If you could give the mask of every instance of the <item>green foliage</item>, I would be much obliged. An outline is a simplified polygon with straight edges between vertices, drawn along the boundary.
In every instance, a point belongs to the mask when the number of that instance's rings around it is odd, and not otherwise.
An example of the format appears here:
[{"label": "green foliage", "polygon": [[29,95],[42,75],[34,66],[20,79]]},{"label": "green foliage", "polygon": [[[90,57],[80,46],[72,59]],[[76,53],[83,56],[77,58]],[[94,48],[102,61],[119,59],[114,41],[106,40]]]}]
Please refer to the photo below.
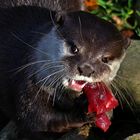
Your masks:
[{"label": "green foliage", "polygon": [[[98,0],[97,3],[99,6],[100,7],[95,10],[91,11],[91,13],[95,14],[100,17],[102,17],[102,18],[111,22],[114,22],[118,28],[118,29],[122,30],[123,29],[130,29],[134,30],[137,34],[139,37],[140,35],[140,27],[138,25],[138,21],[135,17],[134,19],[134,14],[138,16],[140,16],[140,11],[135,11],[133,7],[134,7],[133,2],[133,0],[127,0],[124,2],[121,0]],[[130,23],[129,20],[131,18],[133,18],[133,23]]]}]

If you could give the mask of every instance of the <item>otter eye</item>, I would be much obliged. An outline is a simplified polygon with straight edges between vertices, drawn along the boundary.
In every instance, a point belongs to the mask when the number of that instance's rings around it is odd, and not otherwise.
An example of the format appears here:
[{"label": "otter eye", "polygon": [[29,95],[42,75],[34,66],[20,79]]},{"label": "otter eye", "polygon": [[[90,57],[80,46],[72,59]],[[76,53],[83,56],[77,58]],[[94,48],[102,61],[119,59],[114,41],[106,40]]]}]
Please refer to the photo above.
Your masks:
[{"label": "otter eye", "polygon": [[70,47],[70,53],[75,54],[76,54],[80,51],[79,50],[76,45],[72,42],[68,42],[68,44]]},{"label": "otter eye", "polygon": [[103,57],[102,60],[103,63],[108,63],[110,61],[110,57]]},{"label": "otter eye", "polygon": [[116,58],[113,56],[103,56],[101,60],[102,60],[103,63],[109,63],[109,62],[114,60]]},{"label": "otter eye", "polygon": [[78,47],[77,49],[76,45],[72,46],[71,47],[71,53],[76,54],[79,52]]}]

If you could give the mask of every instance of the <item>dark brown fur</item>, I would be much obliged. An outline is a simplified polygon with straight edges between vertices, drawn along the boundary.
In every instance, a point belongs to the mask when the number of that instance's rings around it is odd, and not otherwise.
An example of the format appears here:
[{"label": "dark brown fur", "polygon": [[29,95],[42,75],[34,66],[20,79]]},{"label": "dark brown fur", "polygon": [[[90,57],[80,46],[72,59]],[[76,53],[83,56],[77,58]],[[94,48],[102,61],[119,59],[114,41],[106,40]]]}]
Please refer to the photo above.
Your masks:
[{"label": "dark brown fur", "polygon": [[25,5],[28,6],[38,6],[50,9],[50,10],[62,12],[63,11],[65,12],[70,11],[74,11],[83,10],[85,9],[84,5],[83,0],[1,0],[0,3],[0,7],[6,8],[7,7],[12,7]]},{"label": "dark brown fur", "polygon": [[[42,79],[38,75],[34,75],[28,79],[30,75],[39,70],[42,65],[32,65],[18,72],[17,73],[18,68],[34,61],[40,61],[43,59],[48,60],[50,59],[53,63],[53,58],[57,60],[63,60],[63,65],[69,65],[68,70],[63,72],[65,75],[74,75],[79,72],[77,70],[77,65],[81,65],[85,60],[88,64],[92,60],[97,58],[94,54],[103,53],[100,50],[108,51],[112,53],[114,57],[119,59],[128,44],[127,42],[113,25],[91,14],[79,11],[66,14],[60,18],[56,18],[57,14],[46,9],[37,7],[24,6],[20,7],[0,9],[0,80],[0,107],[2,110],[9,118],[14,120],[21,129],[31,132],[41,131],[55,133],[59,133],[61,136],[70,130],[78,128],[93,121],[86,114],[87,104],[84,95],[80,96],[79,98],[75,97],[71,97],[71,93],[66,90],[61,90],[62,83],[62,79],[60,79],[61,86],[56,88],[54,84],[51,88],[57,90],[56,94],[50,92],[48,88],[46,89],[42,88],[38,94],[41,85],[35,84]],[[47,46],[51,41],[50,40],[42,45],[38,45],[40,39],[46,35],[49,36],[53,28],[55,27],[55,32],[59,38],[58,41],[62,40],[68,43],[70,41],[81,43],[82,48],[84,48],[85,52],[80,54],[71,56],[67,55],[63,58],[61,53],[57,57],[58,51],[53,51],[48,58],[45,54],[53,50],[52,46]],[[46,70],[43,74],[41,70],[40,76],[44,77],[52,72]],[[92,52],[93,57],[91,59],[88,54]],[[50,84],[48,79],[48,82],[45,86],[46,88]],[[114,41],[116,45],[111,45]],[[105,71],[100,71],[99,75]],[[82,27],[79,26],[81,21]],[[96,69],[101,69],[101,66]],[[94,38],[95,42],[92,42]],[[105,45],[104,42],[108,42]],[[114,50],[117,50],[117,54]],[[53,76],[50,81],[54,78]]]}]

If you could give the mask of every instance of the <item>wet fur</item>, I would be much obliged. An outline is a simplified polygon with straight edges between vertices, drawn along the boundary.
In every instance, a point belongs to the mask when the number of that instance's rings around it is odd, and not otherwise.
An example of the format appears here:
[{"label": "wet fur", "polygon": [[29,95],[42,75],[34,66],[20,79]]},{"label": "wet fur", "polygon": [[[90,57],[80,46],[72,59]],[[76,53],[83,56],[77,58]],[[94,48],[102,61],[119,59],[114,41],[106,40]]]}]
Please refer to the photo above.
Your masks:
[{"label": "wet fur", "polygon": [[21,5],[32,6],[37,6],[46,8],[54,11],[61,12],[76,11],[81,10],[85,10],[85,7],[83,3],[83,0],[1,0],[0,3],[0,7],[5,8],[10,7],[23,6]]},{"label": "wet fur", "polygon": [[[58,21],[55,12],[51,12],[46,9],[37,7],[27,7],[26,6],[13,8],[3,9],[0,10],[0,86],[0,106],[3,112],[10,118],[14,119],[19,127],[22,129],[31,131],[43,131],[57,133],[63,133],[67,132],[73,128],[78,128],[92,121],[85,114],[87,104],[83,94],[80,98],[72,97],[70,93],[65,91],[65,88],[62,84],[63,78],[66,76],[70,77],[76,75],[78,72],[76,67],[86,62],[88,63],[96,62],[92,64],[97,67],[96,74],[100,75],[108,69],[108,66],[103,66],[95,61],[97,58],[107,50],[114,55],[115,59],[120,59],[125,50],[125,46],[127,46],[127,42],[112,24],[100,19],[90,14],[82,12],[69,13],[61,17],[63,19]],[[56,35],[62,42],[68,44],[69,41],[76,41],[79,45],[79,49],[84,51],[78,55],[69,55],[69,51],[63,52],[57,58],[55,53],[50,54],[46,53],[51,49],[46,44],[41,45],[41,40],[45,35],[49,35],[55,28]],[[57,65],[63,65],[64,70],[47,79],[47,82],[41,81],[46,75],[50,74],[50,71],[45,71],[36,72],[42,67],[41,61],[45,59],[48,65],[48,61],[53,63],[51,70],[59,71],[62,68],[53,68]],[[62,46],[59,42],[60,47],[67,47],[70,45]],[[39,61],[41,63],[32,63]],[[31,64],[29,66],[25,64]],[[56,80],[60,82],[52,81]],[[64,75],[60,77],[63,73]]]},{"label": "wet fur", "polygon": [[1,96],[0,101],[0,107],[5,114],[10,118],[15,120],[18,126],[22,129],[26,129],[30,131],[40,131],[61,132],[65,132],[72,128],[76,128],[88,122],[85,115],[84,116],[83,108],[79,106],[78,109],[73,109],[75,105],[77,106],[76,102],[74,102],[72,98],[64,94],[60,101],[55,96],[55,103],[53,103],[54,98],[49,95],[46,90],[41,89],[36,101],[35,96],[40,88],[34,84],[40,80],[33,76],[29,79],[28,77],[41,67],[37,65],[32,65],[20,71],[19,68],[31,62],[38,61],[42,60],[36,60],[34,50],[41,55],[47,55],[40,51],[37,51],[41,49],[34,46],[43,35],[43,34],[47,34],[54,25],[54,21],[50,18],[54,18],[54,13],[42,8],[32,7],[19,7],[21,8],[2,9],[0,10],[1,26],[0,31],[1,35],[0,38],[1,42],[0,49],[0,85]]}]

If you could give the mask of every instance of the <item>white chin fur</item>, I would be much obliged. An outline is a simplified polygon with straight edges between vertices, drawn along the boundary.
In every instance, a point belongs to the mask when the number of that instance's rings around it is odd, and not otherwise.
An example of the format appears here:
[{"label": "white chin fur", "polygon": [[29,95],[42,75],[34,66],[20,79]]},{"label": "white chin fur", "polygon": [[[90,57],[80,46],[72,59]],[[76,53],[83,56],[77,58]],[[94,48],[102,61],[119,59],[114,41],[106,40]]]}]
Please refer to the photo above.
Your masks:
[{"label": "white chin fur", "polygon": [[74,80],[81,81],[85,81],[91,83],[96,82],[92,80],[94,79],[88,77],[76,75],[76,76],[70,79],[68,78],[64,78],[63,80],[63,84],[66,88],[69,84],[69,80]]},{"label": "white chin fur", "polygon": [[112,81],[115,77],[116,76],[118,71],[120,67],[120,65],[123,60],[125,56],[125,53],[120,59],[113,61],[111,65],[109,66],[111,70],[110,76],[109,77],[109,81]]},{"label": "white chin fur", "polygon": [[63,84],[64,86],[68,86],[69,85],[69,81],[70,79],[73,80],[81,81],[85,81],[89,83],[101,82],[102,81],[109,84],[115,77],[117,73],[121,63],[123,61],[125,54],[119,59],[114,61],[113,61],[111,65],[109,65],[111,72],[109,75],[104,74],[100,77],[96,79],[95,77],[95,79],[91,77],[88,77],[80,75],[77,74],[76,76],[69,78],[71,79],[67,78],[64,78],[63,80]]},{"label": "white chin fur", "polygon": [[[112,80],[106,79],[94,79],[82,76],[78,76],[71,79],[65,78],[63,80],[63,85],[66,87],[70,86],[69,85],[69,80],[71,80],[84,81],[90,83],[94,83],[103,81],[104,82],[109,85],[111,81]],[[77,79],[77,77],[78,77],[78,78]]]},{"label": "white chin fur", "polygon": [[98,79],[93,79],[89,77],[77,75],[76,76],[71,78],[72,79],[66,78],[64,78],[63,81],[63,85],[67,87],[69,84],[69,80],[71,80],[84,81],[90,83],[100,82],[102,80]]},{"label": "white chin fur", "polygon": [[92,78],[90,77],[88,77],[80,75],[75,75],[77,76],[73,77],[74,80],[83,81],[89,82],[90,83],[94,82]]},{"label": "white chin fur", "polygon": [[69,84],[69,79],[65,78],[63,78],[63,84],[66,88]]}]

